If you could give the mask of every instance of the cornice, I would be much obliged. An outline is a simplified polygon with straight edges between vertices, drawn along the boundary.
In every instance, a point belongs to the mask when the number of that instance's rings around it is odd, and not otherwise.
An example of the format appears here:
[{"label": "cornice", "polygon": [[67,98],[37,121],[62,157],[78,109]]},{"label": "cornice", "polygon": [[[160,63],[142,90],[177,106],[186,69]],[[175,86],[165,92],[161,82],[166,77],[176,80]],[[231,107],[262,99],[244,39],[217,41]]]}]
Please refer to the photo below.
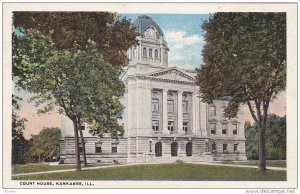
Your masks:
[{"label": "cornice", "polygon": [[180,75],[185,78],[192,80],[193,82],[196,81],[195,78],[183,72],[177,68],[176,67],[172,67],[172,68],[164,70],[162,70],[152,73],[151,73],[147,75],[154,76],[158,76],[163,75],[168,73],[172,73],[175,72],[179,74],[177,75]]},{"label": "cornice", "polygon": [[193,81],[184,81],[169,79],[155,77],[151,76],[143,75],[136,75],[132,76],[128,76],[126,82],[129,79],[134,80],[138,79],[145,80],[152,80],[171,83],[184,84],[191,85],[195,85],[197,84]]}]

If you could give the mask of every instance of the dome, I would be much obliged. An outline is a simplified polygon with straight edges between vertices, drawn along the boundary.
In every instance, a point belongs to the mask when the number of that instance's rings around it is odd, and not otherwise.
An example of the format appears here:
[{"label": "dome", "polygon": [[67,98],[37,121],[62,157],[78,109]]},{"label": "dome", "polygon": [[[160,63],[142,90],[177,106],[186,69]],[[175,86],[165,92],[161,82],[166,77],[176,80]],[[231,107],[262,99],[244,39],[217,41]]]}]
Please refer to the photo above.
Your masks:
[{"label": "dome", "polygon": [[144,34],[144,33],[148,28],[152,26],[152,27],[156,28],[157,31],[160,37],[164,37],[163,31],[162,30],[157,23],[154,22],[151,17],[150,17],[146,15],[141,15],[143,16],[139,16],[133,23],[137,30],[140,34]]}]

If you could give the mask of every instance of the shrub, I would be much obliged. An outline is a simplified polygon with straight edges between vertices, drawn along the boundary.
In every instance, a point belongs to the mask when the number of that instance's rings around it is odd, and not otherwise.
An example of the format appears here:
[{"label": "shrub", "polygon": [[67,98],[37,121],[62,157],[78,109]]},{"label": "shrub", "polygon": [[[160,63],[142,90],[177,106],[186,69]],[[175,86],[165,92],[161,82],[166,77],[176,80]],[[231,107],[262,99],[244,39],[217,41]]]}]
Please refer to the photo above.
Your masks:
[{"label": "shrub", "polygon": [[178,164],[183,164],[185,162],[181,160],[176,160],[175,163]]},{"label": "shrub", "polygon": [[222,164],[233,164],[234,162],[230,159],[225,158],[222,162]]},{"label": "shrub", "polygon": [[117,160],[113,160],[113,163],[117,165],[122,164]]}]

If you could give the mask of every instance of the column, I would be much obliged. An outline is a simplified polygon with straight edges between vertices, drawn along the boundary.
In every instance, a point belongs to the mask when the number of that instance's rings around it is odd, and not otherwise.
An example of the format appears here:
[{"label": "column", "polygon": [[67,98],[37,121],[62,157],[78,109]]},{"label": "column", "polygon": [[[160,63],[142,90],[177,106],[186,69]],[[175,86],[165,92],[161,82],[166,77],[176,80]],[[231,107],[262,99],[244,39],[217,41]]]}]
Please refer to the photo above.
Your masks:
[{"label": "column", "polygon": [[178,104],[177,102],[178,106],[178,113],[177,111],[178,115],[177,114],[178,119],[177,119],[178,121],[178,125],[177,123],[178,129],[178,134],[184,134],[183,127],[183,120],[182,105],[182,95],[183,91],[178,91]]},{"label": "column", "polygon": [[194,92],[193,91],[192,98],[192,121],[193,131],[192,131],[194,136],[195,135],[197,134],[197,124],[196,126],[197,119],[196,115],[197,115],[196,111],[197,103],[197,94]]},{"label": "column", "polygon": [[139,40],[139,49],[138,58],[141,59],[142,59],[142,47],[141,40]]},{"label": "column", "polygon": [[160,45],[160,63],[162,66],[163,62],[163,49],[161,43]]},{"label": "column", "polygon": [[163,98],[162,103],[163,101],[162,105],[163,103],[162,107],[163,105],[163,130],[162,128],[163,134],[169,134],[168,127],[168,119],[167,104],[167,94],[168,90],[167,89],[163,89]]},{"label": "column", "polygon": [[201,134],[203,137],[207,137],[207,121],[208,123],[207,118],[208,120],[207,104],[202,102],[201,103],[201,98],[200,101],[200,126]]}]

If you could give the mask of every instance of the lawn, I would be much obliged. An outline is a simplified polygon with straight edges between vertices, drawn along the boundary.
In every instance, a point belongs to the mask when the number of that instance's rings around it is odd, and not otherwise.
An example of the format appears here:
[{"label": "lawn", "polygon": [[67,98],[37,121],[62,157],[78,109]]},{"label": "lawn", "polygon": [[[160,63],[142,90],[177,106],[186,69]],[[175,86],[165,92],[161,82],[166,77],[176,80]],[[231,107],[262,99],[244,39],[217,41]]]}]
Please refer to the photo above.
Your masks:
[{"label": "lawn", "polygon": [[[267,160],[267,166],[272,167],[282,167],[286,168],[286,161],[284,160]],[[258,160],[251,160],[247,161],[243,161],[235,162],[232,164],[246,165],[257,166],[259,162]]]},{"label": "lawn", "polygon": [[[58,165],[40,164],[33,164],[31,165],[18,165],[12,166],[12,174],[28,173],[33,172],[41,172],[54,170],[71,169],[75,169],[75,165]],[[96,166],[100,166],[98,165],[89,165],[89,167]]]},{"label": "lawn", "polygon": [[268,170],[266,174],[261,174],[256,171],[258,169],[229,167],[225,166],[218,166],[195,164],[148,164],[144,165],[126,166],[109,168],[86,170],[79,172],[66,172],[46,174],[13,176],[13,180],[168,180],[205,181],[211,181],[215,180],[224,181],[286,181],[286,171],[278,171]]}]

